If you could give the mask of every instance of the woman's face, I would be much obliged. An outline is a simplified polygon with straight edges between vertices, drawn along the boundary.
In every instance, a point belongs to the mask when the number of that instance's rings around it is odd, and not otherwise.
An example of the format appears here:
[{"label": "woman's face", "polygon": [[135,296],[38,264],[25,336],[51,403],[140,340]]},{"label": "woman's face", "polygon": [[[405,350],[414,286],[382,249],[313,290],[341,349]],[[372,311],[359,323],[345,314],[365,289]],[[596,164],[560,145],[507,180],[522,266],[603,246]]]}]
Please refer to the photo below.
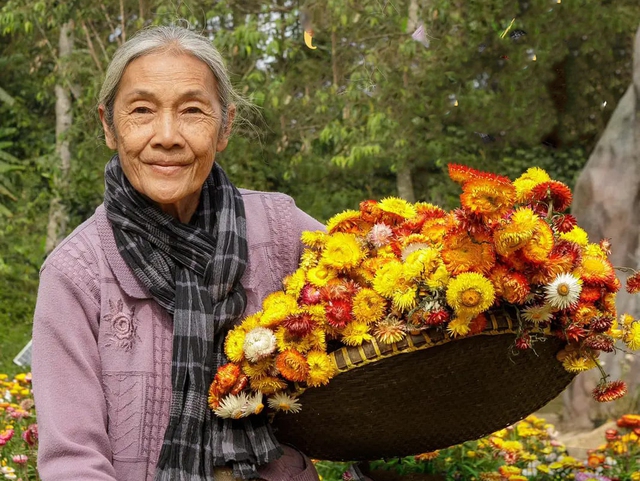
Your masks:
[{"label": "woman's face", "polygon": [[160,52],[139,57],[128,65],[120,82],[115,100],[113,116],[114,131],[104,121],[104,105],[99,108],[108,147],[118,151],[124,173],[135,189],[156,203],[164,210],[183,222],[187,222],[197,207],[201,188],[213,165],[216,153],[224,150],[227,146],[230,127],[235,111],[233,106],[229,108],[227,126],[223,129],[222,107],[218,96],[216,79],[206,64],[191,55]]}]

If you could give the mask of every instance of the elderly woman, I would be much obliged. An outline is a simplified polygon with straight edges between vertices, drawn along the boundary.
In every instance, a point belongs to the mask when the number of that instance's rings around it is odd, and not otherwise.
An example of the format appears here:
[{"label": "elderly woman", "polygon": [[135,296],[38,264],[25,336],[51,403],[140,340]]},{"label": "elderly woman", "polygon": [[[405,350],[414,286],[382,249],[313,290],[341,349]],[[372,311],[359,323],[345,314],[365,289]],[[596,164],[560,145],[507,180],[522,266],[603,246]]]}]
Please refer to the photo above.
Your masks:
[{"label": "elderly woman", "polygon": [[33,379],[40,438],[38,468],[44,481],[223,480],[227,479],[314,480],[319,479],[309,459],[291,447],[279,445],[266,419],[254,416],[239,421],[218,419],[207,406],[207,391],[218,366],[226,362],[223,350],[224,334],[244,316],[258,311],[264,296],[280,288],[281,279],[296,268],[301,251],[300,232],[322,228],[319,223],[295,207],[293,200],[282,194],[237,190],[214,159],[226,148],[239,97],[234,92],[220,55],[207,39],[179,27],[160,27],[144,30],[118,49],[108,69],[100,97],[99,111],[108,147],[118,152],[106,165],[104,203],[50,255],[42,268],[34,325]]}]

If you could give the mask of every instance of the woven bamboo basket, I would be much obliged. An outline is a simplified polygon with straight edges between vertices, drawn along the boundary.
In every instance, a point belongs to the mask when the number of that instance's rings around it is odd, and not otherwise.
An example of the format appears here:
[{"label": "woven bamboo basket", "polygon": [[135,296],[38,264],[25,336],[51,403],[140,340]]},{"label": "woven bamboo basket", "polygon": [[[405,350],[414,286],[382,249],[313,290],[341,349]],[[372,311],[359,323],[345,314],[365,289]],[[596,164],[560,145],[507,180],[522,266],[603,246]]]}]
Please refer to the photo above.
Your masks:
[{"label": "woven bamboo basket", "polygon": [[360,461],[413,455],[447,447],[482,437],[517,422],[546,404],[563,391],[575,376],[567,372],[555,356],[566,343],[541,331],[542,340],[535,343],[533,349],[518,350],[514,348],[518,323],[514,312],[499,311],[488,315],[488,324],[484,331],[474,336],[454,339],[441,329],[434,328],[412,335],[395,344],[369,342],[357,347],[343,347],[330,355],[340,373],[326,386],[309,389],[301,393],[302,412],[295,414],[277,414],[272,421],[279,442],[293,445],[313,458],[336,461]]}]

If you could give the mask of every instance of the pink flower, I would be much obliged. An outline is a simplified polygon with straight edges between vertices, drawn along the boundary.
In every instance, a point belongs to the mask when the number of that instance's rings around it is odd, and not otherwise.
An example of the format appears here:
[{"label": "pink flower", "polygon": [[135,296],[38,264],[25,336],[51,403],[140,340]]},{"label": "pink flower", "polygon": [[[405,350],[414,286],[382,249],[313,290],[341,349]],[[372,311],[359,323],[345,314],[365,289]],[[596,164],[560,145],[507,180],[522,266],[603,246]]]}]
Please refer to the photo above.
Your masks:
[{"label": "pink flower", "polygon": [[22,465],[26,464],[28,460],[28,456],[23,454],[19,454],[21,455],[14,455],[12,458],[13,462],[17,464]]},{"label": "pink flower", "polygon": [[30,416],[29,412],[22,409],[16,409],[18,410],[13,410],[10,414],[11,418],[19,420]]},{"label": "pink flower", "polygon": [[393,235],[393,233],[391,229],[388,225],[379,223],[374,225],[368,235],[368,239],[374,247],[379,248],[389,243]]},{"label": "pink flower", "polygon": [[27,430],[22,433],[22,437],[27,444],[31,447],[36,446],[38,439],[38,431],[37,424],[31,424],[27,429]]},{"label": "pink flower", "polygon": [[6,429],[8,430],[0,431],[0,446],[4,446],[9,440],[11,440],[14,435],[14,430],[12,429]]}]

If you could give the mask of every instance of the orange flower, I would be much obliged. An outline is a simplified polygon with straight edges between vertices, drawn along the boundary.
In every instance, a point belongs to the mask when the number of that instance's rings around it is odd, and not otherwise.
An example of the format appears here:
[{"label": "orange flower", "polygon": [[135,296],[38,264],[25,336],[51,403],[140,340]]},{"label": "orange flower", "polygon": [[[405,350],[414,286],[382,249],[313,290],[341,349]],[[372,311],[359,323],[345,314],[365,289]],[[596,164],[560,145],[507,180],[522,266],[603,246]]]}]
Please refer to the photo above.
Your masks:
[{"label": "orange flower", "polygon": [[640,272],[637,272],[627,278],[626,283],[626,291],[632,294],[640,292]]},{"label": "orange flower", "polygon": [[595,400],[599,402],[608,402],[613,401],[622,397],[626,394],[627,390],[626,382],[618,380],[619,381],[602,382],[593,390],[592,394]]},{"label": "orange flower", "polygon": [[372,224],[376,223],[381,219],[383,212],[379,207],[377,201],[373,200],[367,200],[361,202],[359,206],[360,208],[361,216],[363,220]]},{"label": "orange flower", "polygon": [[525,303],[524,302],[530,291],[530,287],[526,277],[522,273],[513,272],[515,273],[510,273],[505,276],[502,281],[502,296],[508,303],[517,304]]},{"label": "orange flower", "polygon": [[450,234],[445,237],[445,246],[441,252],[441,256],[449,272],[454,275],[469,271],[474,271],[482,273],[490,272],[495,263],[495,254],[490,239],[475,239],[466,232],[464,231]]},{"label": "orange flower", "polygon": [[488,179],[501,184],[511,184],[511,181],[507,177],[501,176],[487,172],[480,171],[470,167],[458,164],[448,164],[448,170],[450,178],[455,182],[461,184],[477,179]]},{"label": "orange flower", "polygon": [[461,205],[467,210],[488,220],[498,220],[512,208],[515,198],[515,189],[511,183],[507,184],[484,178],[479,178],[465,183],[463,186],[463,192],[460,197]]},{"label": "orange flower", "polygon": [[572,200],[572,194],[570,188],[562,182],[552,180],[537,185],[531,190],[531,195],[534,200],[542,201],[547,203],[552,201],[553,210],[557,212],[561,212],[568,208]]},{"label": "orange flower", "polygon": [[276,359],[276,366],[277,368],[285,379],[296,382],[300,382],[305,381],[308,375],[308,365],[307,360],[304,355],[293,349],[288,349],[278,355]]},{"label": "orange flower", "polygon": [[553,232],[547,223],[541,219],[539,219],[535,226],[531,239],[522,247],[522,255],[529,261],[535,263],[541,263],[549,257],[554,245],[554,241]]},{"label": "orange flower", "polygon": [[581,277],[586,284],[597,286],[606,286],[612,284],[615,277],[615,272],[613,267],[608,259],[596,256],[587,255],[582,258],[581,263],[577,270],[577,274]]},{"label": "orange flower", "polygon": [[617,420],[617,426],[623,428],[628,428],[632,429],[640,427],[640,415],[636,414],[626,414]]}]

